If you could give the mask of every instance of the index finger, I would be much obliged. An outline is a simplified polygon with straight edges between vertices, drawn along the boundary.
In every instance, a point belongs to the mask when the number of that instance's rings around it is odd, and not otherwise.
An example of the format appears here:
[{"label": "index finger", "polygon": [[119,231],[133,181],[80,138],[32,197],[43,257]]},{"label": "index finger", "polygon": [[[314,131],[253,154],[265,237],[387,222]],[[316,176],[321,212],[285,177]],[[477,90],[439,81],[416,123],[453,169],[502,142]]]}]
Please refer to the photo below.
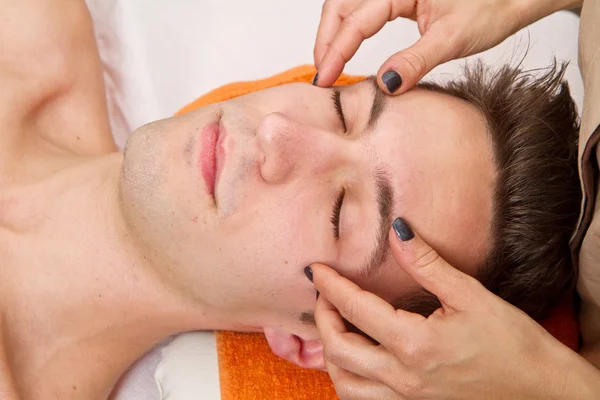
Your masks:
[{"label": "index finger", "polygon": [[391,17],[391,7],[390,2],[380,2],[364,1],[351,11],[343,14],[336,14],[342,20],[337,22],[332,18],[323,30],[328,36],[323,39],[319,46],[327,49],[320,61],[318,66],[319,74],[319,86],[327,87],[333,84],[341,73],[345,65],[354,55],[364,40],[374,35],[386,24]]},{"label": "index finger", "polygon": [[319,26],[317,32],[313,54],[314,56],[315,67],[318,68],[332,41],[339,29],[344,19],[362,0],[353,0],[341,1],[325,0],[323,4]]},{"label": "index finger", "polygon": [[421,315],[395,309],[388,303],[373,293],[363,290],[351,281],[341,276],[334,270],[321,264],[311,265],[315,287],[338,311],[343,317],[369,336],[388,348],[394,345],[399,336],[406,336],[407,328],[425,319]]}]

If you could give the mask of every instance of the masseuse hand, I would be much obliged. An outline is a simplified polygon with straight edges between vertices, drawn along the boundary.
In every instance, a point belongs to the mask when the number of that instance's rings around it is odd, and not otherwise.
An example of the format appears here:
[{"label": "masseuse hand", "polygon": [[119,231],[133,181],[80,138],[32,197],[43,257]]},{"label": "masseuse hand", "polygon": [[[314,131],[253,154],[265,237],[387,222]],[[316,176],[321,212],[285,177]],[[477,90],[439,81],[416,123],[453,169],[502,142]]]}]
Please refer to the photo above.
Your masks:
[{"label": "masseuse hand", "polygon": [[317,86],[330,87],[340,75],[346,63],[352,58],[363,41],[377,33],[388,22],[400,17],[416,20],[421,37],[414,45],[391,56],[379,69],[377,82],[385,93],[400,94],[411,88],[427,73],[439,64],[486,50],[498,44],[515,32],[542,17],[560,9],[570,7],[582,1],[575,0],[371,0],[326,0],[324,4],[314,50],[314,59],[318,72]]},{"label": "masseuse hand", "polygon": [[[589,382],[597,381],[597,371],[576,354],[561,344],[524,313],[488,291],[476,280],[449,265],[417,235],[401,220],[396,221],[389,238],[392,252],[399,266],[419,284],[439,298],[442,306],[428,318],[401,310],[394,310],[392,306],[375,295],[365,291],[324,265],[312,264],[315,288],[320,292],[316,307],[315,316],[323,345],[327,368],[340,399],[505,399],[596,398],[579,379],[589,375]],[[377,346],[361,335],[347,332],[342,316],[381,344]]]}]

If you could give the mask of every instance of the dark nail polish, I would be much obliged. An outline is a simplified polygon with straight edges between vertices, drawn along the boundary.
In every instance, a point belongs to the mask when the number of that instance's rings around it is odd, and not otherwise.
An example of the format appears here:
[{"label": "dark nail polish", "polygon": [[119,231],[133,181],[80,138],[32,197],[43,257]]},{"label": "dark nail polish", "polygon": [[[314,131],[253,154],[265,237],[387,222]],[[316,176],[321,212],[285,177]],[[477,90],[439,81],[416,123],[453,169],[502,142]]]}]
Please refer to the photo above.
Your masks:
[{"label": "dark nail polish", "polygon": [[313,282],[313,273],[311,268],[309,267],[311,266],[306,266],[304,270],[304,272],[306,276],[309,280],[311,282]]},{"label": "dark nail polish", "polygon": [[312,83],[312,85],[316,85],[318,81],[318,72],[317,72],[314,77]]},{"label": "dark nail polish", "polygon": [[393,93],[399,89],[402,84],[402,78],[397,72],[393,70],[388,70],[390,71],[385,72],[382,77],[382,80],[385,85],[390,93]]},{"label": "dark nail polish", "polygon": [[316,294],[316,299],[318,300],[320,293],[317,289]]},{"label": "dark nail polish", "polygon": [[410,240],[414,238],[414,233],[405,221],[401,218],[396,218],[393,222],[393,228],[396,234],[401,241],[405,242]]}]

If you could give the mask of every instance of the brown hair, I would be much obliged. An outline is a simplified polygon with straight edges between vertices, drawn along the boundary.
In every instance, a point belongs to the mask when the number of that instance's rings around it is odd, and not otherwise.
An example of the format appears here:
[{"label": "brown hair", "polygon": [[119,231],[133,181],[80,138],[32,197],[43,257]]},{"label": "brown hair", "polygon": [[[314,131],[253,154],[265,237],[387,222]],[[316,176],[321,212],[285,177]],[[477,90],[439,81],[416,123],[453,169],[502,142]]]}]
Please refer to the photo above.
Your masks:
[{"label": "brown hair", "polygon": [[[574,231],[579,214],[581,195],[577,164],[577,145],[579,118],[564,77],[567,64],[554,61],[547,69],[526,71],[516,67],[504,66],[494,71],[480,61],[465,67],[464,77],[444,84],[420,83],[418,88],[444,93],[466,100],[475,106],[485,118],[492,141],[497,174],[497,181],[493,195],[494,212],[491,224],[492,240],[491,250],[478,270],[477,278],[491,291],[537,319],[546,318],[549,309],[564,292],[573,287],[575,272],[570,255],[569,242]],[[398,299],[393,306],[428,315],[440,306],[434,295],[422,293],[415,299]]]}]

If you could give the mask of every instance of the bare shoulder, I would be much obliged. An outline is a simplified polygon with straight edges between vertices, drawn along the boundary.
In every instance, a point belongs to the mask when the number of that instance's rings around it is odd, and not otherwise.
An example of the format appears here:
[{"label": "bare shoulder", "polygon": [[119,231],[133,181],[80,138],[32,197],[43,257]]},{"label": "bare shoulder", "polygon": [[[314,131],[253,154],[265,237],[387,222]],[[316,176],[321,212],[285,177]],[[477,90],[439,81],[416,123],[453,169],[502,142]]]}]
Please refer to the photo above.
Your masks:
[{"label": "bare shoulder", "polygon": [[90,15],[83,0],[0,0],[0,147],[11,150],[35,137],[59,148],[81,154],[91,154],[102,153],[114,149],[107,116],[101,65],[95,41]]}]

